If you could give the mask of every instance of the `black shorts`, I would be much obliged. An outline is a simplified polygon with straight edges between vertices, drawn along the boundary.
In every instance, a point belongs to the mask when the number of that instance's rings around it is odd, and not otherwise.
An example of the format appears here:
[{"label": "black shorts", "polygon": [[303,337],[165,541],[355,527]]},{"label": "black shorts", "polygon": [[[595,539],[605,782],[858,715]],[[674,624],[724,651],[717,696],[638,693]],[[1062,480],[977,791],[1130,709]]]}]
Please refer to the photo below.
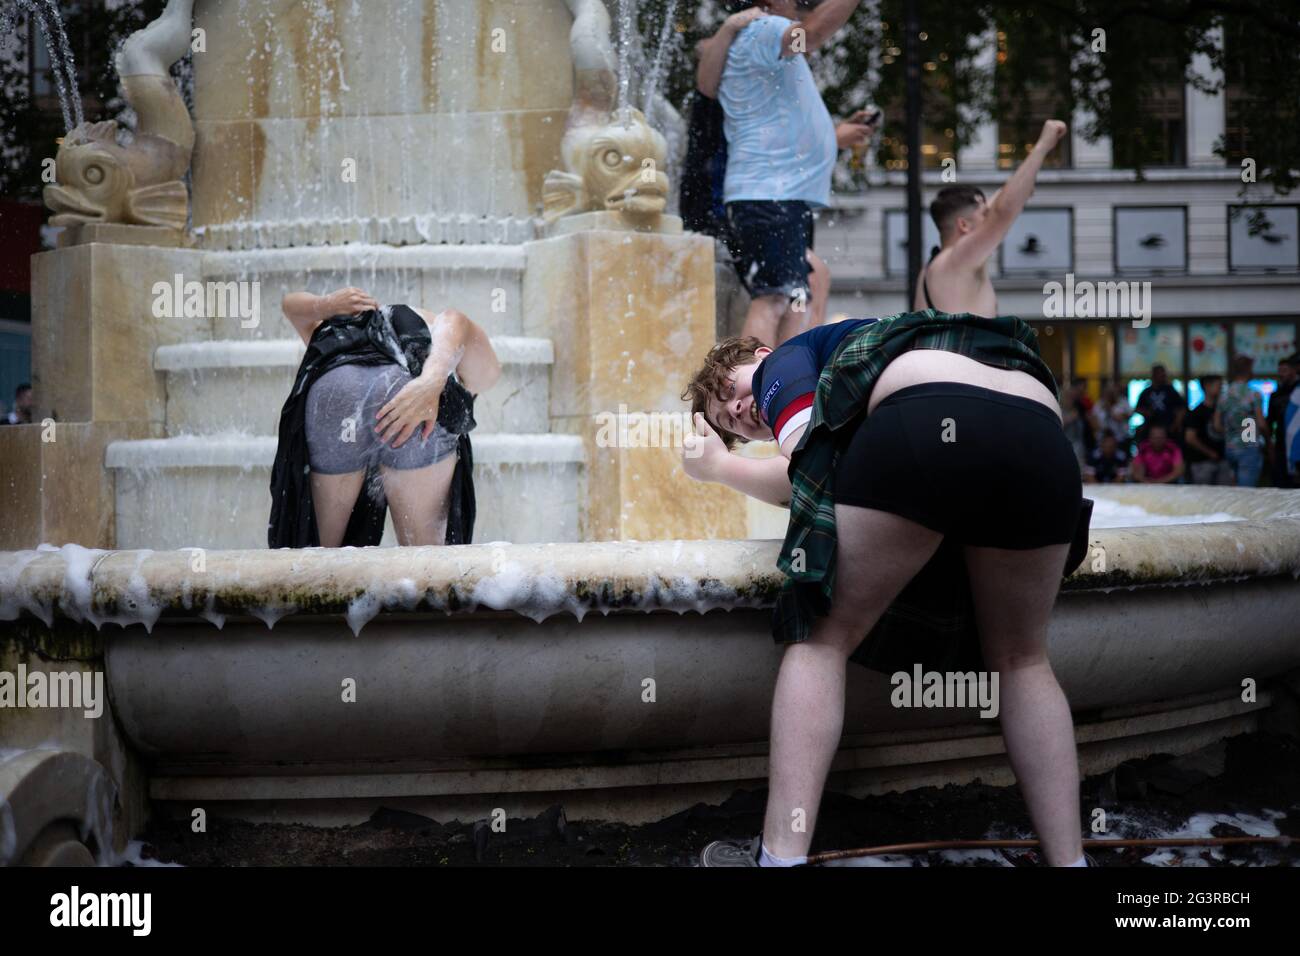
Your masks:
[{"label": "black shorts", "polygon": [[1078,460],[1055,412],[1037,401],[960,383],[940,382],[906,387],[887,397],[857,428],[837,463],[834,481],[835,502],[897,514],[966,545],[1021,550],[1073,542],[1080,517],[1082,489]]},{"label": "black shorts", "polygon": [[780,294],[792,299],[802,296],[807,301],[809,266],[806,255],[813,243],[813,213],[808,203],[801,201],[740,200],[727,204],[728,245],[737,273],[751,296]]}]

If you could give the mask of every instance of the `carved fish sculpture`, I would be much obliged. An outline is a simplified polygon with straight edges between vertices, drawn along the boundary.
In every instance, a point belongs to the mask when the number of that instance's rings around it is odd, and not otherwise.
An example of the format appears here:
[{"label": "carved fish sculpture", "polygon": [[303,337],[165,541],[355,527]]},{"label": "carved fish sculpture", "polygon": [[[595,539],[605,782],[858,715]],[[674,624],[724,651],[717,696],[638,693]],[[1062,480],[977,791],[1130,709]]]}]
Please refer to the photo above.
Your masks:
[{"label": "carved fish sculpture", "polygon": [[159,136],[138,135],[129,147],[116,143],[116,123],[109,121],[78,126],[65,137],[56,157],[56,183],[44,188],[45,204],[56,213],[49,221],[56,226],[92,222],[109,222],[185,228],[187,214],[187,191],[182,179],[190,161],[190,153],[178,145]]},{"label": "carved fish sculpture", "polygon": [[566,134],[561,149],[566,169],[550,171],[543,184],[544,217],[549,222],[568,214],[601,210],[619,212],[631,219],[653,218],[664,212],[669,192],[668,178],[662,171],[667,149],[664,137],[648,125],[642,112],[632,109],[626,124],[620,115],[611,116],[607,124],[574,127]]},{"label": "carved fish sculpture", "polygon": [[184,228],[188,217],[188,194],[182,180],[190,164],[194,143],[193,125],[186,105],[169,73],[169,66],[185,55],[189,47],[193,0],[170,0],[162,14],[152,23],[128,37],[115,60],[127,102],[138,114],[138,130],[129,144],[118,144],[116,122],[83,123],[67,133],[60,144],[55,163],[56,183],[44,187],[44,202],[55,214],[49,222],[57,226],[101,222]]}]

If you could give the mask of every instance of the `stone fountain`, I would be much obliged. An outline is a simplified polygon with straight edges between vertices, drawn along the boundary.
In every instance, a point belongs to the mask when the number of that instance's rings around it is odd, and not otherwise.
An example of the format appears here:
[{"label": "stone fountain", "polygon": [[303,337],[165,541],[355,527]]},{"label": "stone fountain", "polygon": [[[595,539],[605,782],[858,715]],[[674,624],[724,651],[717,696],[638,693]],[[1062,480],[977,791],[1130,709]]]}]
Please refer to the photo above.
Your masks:
[{"label": "stone fountain", "polygon": [[[60,248],[34,257],[34,379],[42,424],[0,429],[0,515],[0,673],[104,674],[111,704],[94,720],[70,709],[0,709],[0,863],[110,860],[151,814],[188,814],[194,805],[251,819],[354,822],[382,803],[445,818],[527,813],[563,801],[570,816],[649,820],[764,780],[768,705],[778,654],[766,633],[777,541],[740,539],[780,533],[780,516],[682,476],[675,442],[608,442],[609,416],[679,416],[681,382],[714,339],[713,246],[669,214],[671,142],[623,97],[608,10],[599,0],[395,0],[384,7],[275,0],[172,0],[162,18],[127,43],[117,67],[141,122],[132,141],[99,124],[65,136],[49,201],[67,225]],[[1147,752],[1183,750],[1295,715],[1284,708],[1300,655],[1292,624],[1300,615],[1300,501],[1295,494],[1176,488],[1112,491],[1115,500],[1171,515],[1227,512],[1233,521],[1170,528],[1097,530],[1091,557],[1068,583],[1050,633],[1057,670],[1075,706],[1086,773]],[[451,548],[273,551],[264,548],[276,420],[303,349],[277,307],[287,290],[363,286],[383,301],[459,307],[490,331],[506,374],[476,407],[477,544]],[[921,721],[888,708],[884,676],[855,672],[834,786],[857,794],[1009,774],[997,728],[940,714]],[[165,72],[190,44],[193,27],[209,40],[194,62],[193,123]],[[343,680],[360,682],[355,704],[340,701]],[[189,206],[178,189],[191,153]]]}]

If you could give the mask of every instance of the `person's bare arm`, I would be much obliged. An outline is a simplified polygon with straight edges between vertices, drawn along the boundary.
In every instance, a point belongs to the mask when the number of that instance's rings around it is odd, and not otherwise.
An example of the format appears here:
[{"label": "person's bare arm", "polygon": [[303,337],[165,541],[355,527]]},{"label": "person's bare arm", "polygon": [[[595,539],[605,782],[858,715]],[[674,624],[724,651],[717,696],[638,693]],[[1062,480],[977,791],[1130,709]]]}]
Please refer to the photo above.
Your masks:
[{"label": "person's bare arm", "polygon": [[432,339],[431,348],[422,373],[427,372],[442,381],[453,371],[468,390],[476,395],[492,387],[500,377],[501,365],[486,332],[464,314],[452,308],[434,315],[423,309],[416,309],[430,327]]},{"label": "person's bare arm", "polygon": [[787,57],[800,53],[810,53],[820,48],[846,23],[859,5],[862,0],[825,0],[802,20],[787,28],[782,39],[782,56]]},{"label": "person's bare arm", "polygon": [[779,507],[789,507],[791,495],[791,485],[788,475],[789,461],[781,456],[750,459],[729,452],[722,466],[718,481],[746,495]]},{"label": "person's bare arm", "polygon": [[781,507],[790,505],[791,485],[788,475],[789,462],[785,457],[747,458],[729,452],[721,438],[697,412],[694,417],[696,431],[683,438],[683,468],[687,475],[696,480],[721,483],[751,497]]},{"label": "person's bare arm", "polygon": [[869,115],[866,110],[859,110],[836,125],[837,146],[841,149],[845,149],[863,145],[869,142],[876,131],[878,119],[874,122],[866,122]]},{"label": "person's bare arm", "polygon": [[780,446],[781,454],[787,461],[791,459],[793,450],[798,447],[799,442],[807,428],[807,424],[799,426],[788,434]]},{"label": "person's bare arm", "polygon": [[1266,438],[1269,434],[1269,427],[1263,412],[1262,401],[1256,397],[1254,415],[1257,425],[1257,437],[1267,445],[1268,443]]},{"label": "person's bare arm", "polygon": [[1145,468],[1140,457],[1135,459],[1131,462],[1130,469],[1130,474],[1132,482],[1142,483],[1146,482]]},{"label": "person's bare arm", "polygon": [[752,21],[768,15],[761,7],[752,7],[727,17],[717,32],[697,45],[698,62],[696,76],[698,91],[716,100],[729,50],[737,34]]},{"label": "person's bare arm", "polygon": [[434,316],[425,310],[416,309],[430,327],[432,342],[420,375],[408,382],[377,413],[375,426],[381,440],[397,448],[422,429],[425,439],[432,433],[437,420],[440,400],[447,378],[453,371],[470,392],[477,394],[491,387],[499,378],[501,367],[486,333],[461,312],[450,308]]},{"label": "person's bare arm", "polygon": [[1047,120],[1032,151],[1007,181],[989,201],[987,214],[980,226],[957,240],[951,248],[949,261],[960,267],[978,268],[992,256],[1023,209],[1032,194],[1037,176],[1045,159],[1067,133],[1068,127],[1061,120]]},{"label": "person's bare arm", "polygon": [[1179,480],[1185,472],[1185,466],[1184,461],[1180,456],[1170,473],[1158,479],[1151,479],[1151,483],[1173,483]]},{"label": "person's bare arm", "polygon": [[286,294],[282,300],[282,311],[305,343],[309,342],[312,334],[323,321],[335,315],[351,315],[366,310],[379,308],[378,302],[363,290],[353,287],[346,287],[324,295],[316,295],[305,291]]}]

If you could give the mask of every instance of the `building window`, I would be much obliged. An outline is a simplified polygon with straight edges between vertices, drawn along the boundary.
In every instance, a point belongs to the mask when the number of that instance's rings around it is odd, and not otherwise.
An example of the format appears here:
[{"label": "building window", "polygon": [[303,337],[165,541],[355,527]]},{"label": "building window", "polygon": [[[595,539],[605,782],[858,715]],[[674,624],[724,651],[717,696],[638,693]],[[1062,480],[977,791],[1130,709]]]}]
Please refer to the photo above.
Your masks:
[{"label": "building window", "polygon": [[1202,322],[1189,324],[1187,332],[1188,338],[1189,374],[1197,377],[1209,375],[1225,376],[1228,372],[1229,354],[1229,330],[1227,324]]},{"label": "building window", "polygon": [[1185,272],[1187,267],[1187,212],[1185,207],[1166,206],[1160,207],[1114,207],[1114,246],[1115,270],[1117,274],[1134,273],[1156,274]]},{"label": "building window", "polygon": [[[883,109],[882,132],[876,154],[879,162],[886,170],[907,170],[906,120],[904,104],[894,104]],[[944,159],[956,159],[955,131],[952,127],[939,128],[923,120],[921,133],[922,169],[942,169]],[[932,94],[927,88],[924,94],[927,102]]]},{"label": "building window", "polygon": [[[885,210],[884,216],[885,264],[886,275],[890,277],[906,276],[908,263],[908,234],[907,211],[903,209]],[[922,258],[924,262],[929,259],[932,249],[940,245],[940,235],[926,207],[922,214]]]},{"label": "building window", "polygon": [[1229,243],[1229,267],[1231,271],[1245,271],[1268,272],[1300,270],[1300,206],[1290,205],[1248,206],[1231,204],[1227,207]]},{"label": "building window", "polygon": [[[994,79],[997,108],[998,143],[997,166],[1002,169],[1013,169],[1030,154],[1046,119],[1061,119],[1070,124],[1073,112],[1073,96],[1069,67],[1071,56],[1066,37],[1050,30],[1030,15],[1010,14],[1017,22],[1010,33],[999,30],[996,35],[997,51]],[[1071,137],[1066,137],[1044,160],[1045,169],[1073,166]]]},{"label": "building window", "polygon": [[1278,371],[1278,361],[1296,352],[1296,324],[1292,321],[1279,323],[1262,323],[1240,322],[1234,324],[1234,352],[1244,354],[1254,358],[1254,373],[1259,376],[1275,376]]},{"label": "building window", "polygon": [[1185,112],[1186,108],[1186,88],[1181,82],[1170,82],[1153,86],[1136,99],[1136,109],[1131,112],[1127,123],[1120,121],[1112,136],[1113,164],[1115,168],[1128,169],[1143,167],[1183,167],[1187,161]]},{"label": "building window", "polygon": [[1180,378],[1183,373],[1183,348],[1184,328],[1180,323],[1166,322],[1153,324],[1145,328],[1136,328],[1129,324],[1119,325],[1119,364],[1121,377],[1129,378],[1148,377],[1154,365],[1163,365],[1171,378]]},{"label": "building window", "polygon": [[1033,208],[1024,210],[1011,227],[1000,247],[1001,268],[1004,274],[1060,275],[1073,271],[1073,212],[1072,208]]}]

